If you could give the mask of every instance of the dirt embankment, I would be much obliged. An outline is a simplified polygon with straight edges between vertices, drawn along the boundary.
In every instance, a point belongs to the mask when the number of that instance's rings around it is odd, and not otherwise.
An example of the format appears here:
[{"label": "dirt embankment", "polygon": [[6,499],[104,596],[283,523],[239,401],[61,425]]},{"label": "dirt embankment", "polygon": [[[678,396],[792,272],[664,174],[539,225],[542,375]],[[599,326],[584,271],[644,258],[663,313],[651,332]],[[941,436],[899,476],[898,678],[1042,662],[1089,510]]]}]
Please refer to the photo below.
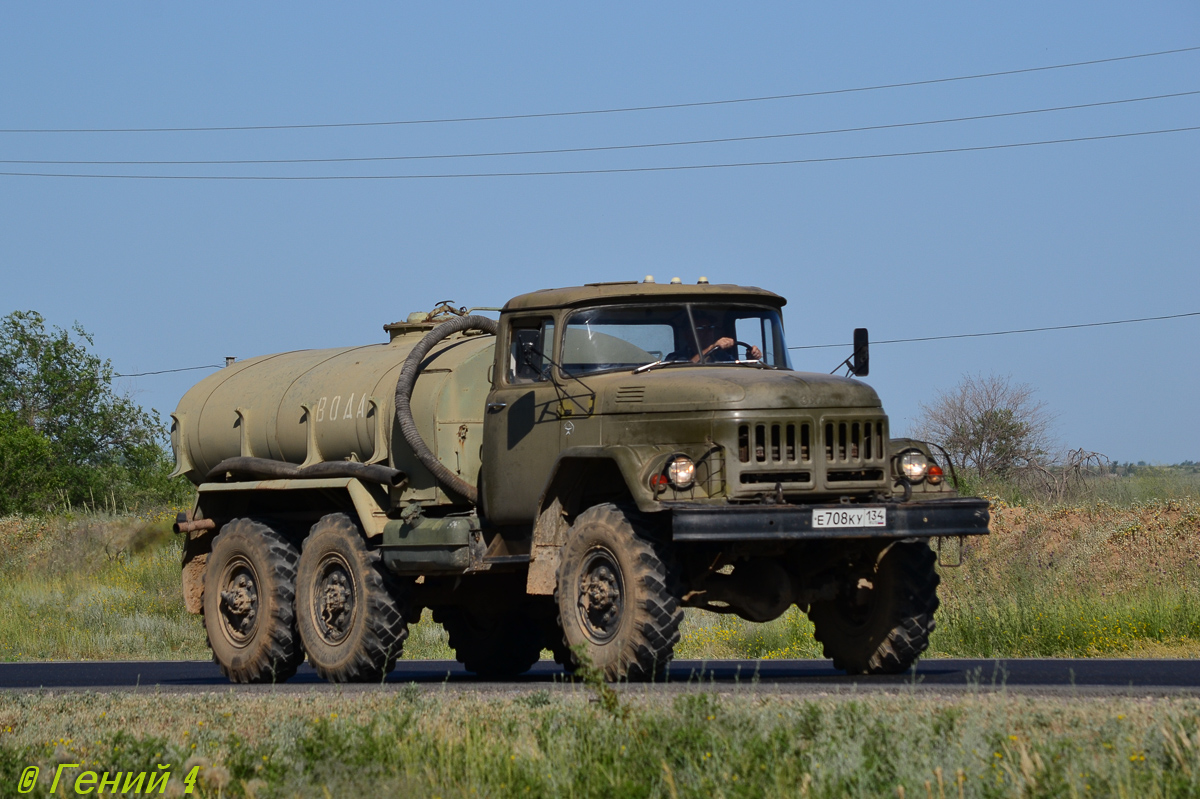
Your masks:
[{"label": "dirt embankment", "polygon": [[991,535],[968,542],[970,569],[979,580],[999,585],[1022,580],[1036,581],[1061,592],[1107,593],[1137,591],[1153,588],[1190,592],[1200,592],[1200,502],[1189,500],[1161,500],[1120,507],[1101,502],[1083,507],[1012,507],[1000,502],[993,502]]}]

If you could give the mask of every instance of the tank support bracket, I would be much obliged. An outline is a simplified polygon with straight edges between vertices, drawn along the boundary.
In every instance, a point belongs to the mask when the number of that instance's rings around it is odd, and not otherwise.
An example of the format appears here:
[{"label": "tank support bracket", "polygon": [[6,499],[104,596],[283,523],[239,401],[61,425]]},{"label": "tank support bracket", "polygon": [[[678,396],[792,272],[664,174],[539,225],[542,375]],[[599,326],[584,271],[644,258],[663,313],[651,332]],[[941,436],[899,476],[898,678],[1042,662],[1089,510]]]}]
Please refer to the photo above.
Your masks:
[{"label": "tank support bracket", "polygon": [[310,406],[306,404],[301,404],[301,408],[304,412],[306,424],[307,439],[306,458],[300,467],[303,468],[314,464],[323,462],[324,459],[320,451],[316,436],[316,419]]},{"label": "tank support bracket", "polygon": [[255,457],[250,440],[248,428],[248,414],[245,408],[239,407],[234,410],[237,416],[237,425],[239,429],[239,444],[241,457]]},{"label": "tank support bracket", "polygon": [[369,397],[368,403],[375,420],[375,431],[372,457],[365,463],[370,464],[382,463],[388,459],[387,435],[385,431],[385,418],[381,411],[381,405],[375,397]]}]

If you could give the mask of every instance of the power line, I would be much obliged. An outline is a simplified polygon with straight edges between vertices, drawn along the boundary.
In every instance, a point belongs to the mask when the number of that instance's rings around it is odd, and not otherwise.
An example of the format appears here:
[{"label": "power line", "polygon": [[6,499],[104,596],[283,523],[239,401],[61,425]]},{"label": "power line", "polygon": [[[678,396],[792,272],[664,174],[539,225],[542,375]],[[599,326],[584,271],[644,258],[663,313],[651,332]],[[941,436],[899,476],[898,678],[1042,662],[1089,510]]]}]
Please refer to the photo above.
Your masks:
[{"label": "power line", "polygon": [[263,175],[240,176],[234,175],[144,175],[65,173],[0,172],[0,176],[17,177],[143,180],[245,181],[344,181],[367,180],[411,180],[558,176],[661,172],[810,164],[894,158],[955,153],[975,152],[1138,137],[1200,130],[1200,126],[1175,128],[1115,134],[980,146],[819,158],[650,167],[475,173],[388,175],[267,176]]},{"label": "power line", "polygon": [[[1200,316],[1200,311],[1178,314],[1112,321],[1075,324],[991,332],[962,334],[873,341],[872,344],[910,343],[952,339],[971,338],[1072,329],[1087,328]],[[113,377],[135,377],[207,369],[222,368],[221,364],[200,366],[127,374],[114,374]],[[853,346],[853,343],[839,344],[805,345],[789,347],[788,350],[797,350]]]},{"label": "power line", "polygon": [[134,128],[68,128],[0,129],[0,133],[30,134],[69,133],[135,133],[208,132],[373,127],[515,120],[640,112],[739,104],[864,92],[938,84],[1073,68],[1185,53],[1200,50],[1200,45],[1182,48],[1092,60],[968,75],[828,90],[695,102],[582,110],[484,116],[439,118],[387,121],[269,125],[174,127]]},{"label": "power line", "polygon": [[[871,344],[881,344],[904,343],[997,336],[1016,334],[1117,325],[1200,316],[1200,311],[1180,314],[1111,321],[1001,331],[981,333],[974,333],[872,341]],[[851,343],[841,344],[808,345],[788,347],[789,350],[831,348],[853,346]]]},{"label": "power line", "polygon": [[121,374],[113,374],[113,377],[125,378],[181,372],[205,369],[223,368],[223,365],[204,365],[191,367],[153,371],[139,373]]},{"label": "power line", "polygon": [[321,158],[272,159],[172,160],[0,160],[0,164],[37,165],[140,165],[151,166],[174,165],[248,165],[346,163],[454,159],[600,152],[770,140],[905,128],[1013,117],[1126,104],[1199,95],[1200,90],[1072,105],[912,122],[763,135],[605,146],[469,153],[416,155]]}]

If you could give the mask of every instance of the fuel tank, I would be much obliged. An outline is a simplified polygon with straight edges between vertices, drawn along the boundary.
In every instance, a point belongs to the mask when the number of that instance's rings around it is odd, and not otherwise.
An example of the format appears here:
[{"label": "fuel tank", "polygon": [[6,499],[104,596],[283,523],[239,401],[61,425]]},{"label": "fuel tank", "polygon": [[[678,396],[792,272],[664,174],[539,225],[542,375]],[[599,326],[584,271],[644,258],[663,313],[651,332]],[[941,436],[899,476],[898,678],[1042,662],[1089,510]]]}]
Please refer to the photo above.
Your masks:
[{"label": "fuel tank", "polygon": [[[395,424],[394,396],[396,383],[406,356],[434,325],[430,323],[399,323],[387,326],[392,340],[384,344],[335,349],[298,351],[257,357],[234,363],[200,381],[184,395],[172,416],[171,439],[176,461],[176,472],[198,485],[221,460],[239,456],[265,458],[300,465],[345,460],[385,464],[407,473],[406,500],[445,501],[432,475],[417,460]],[[451,336],[430,350],[412,396],[413,415],[422,437],[443,464],[470,483],[476,483],[481,461],[482,428],[496,338],[471,332]]]}]

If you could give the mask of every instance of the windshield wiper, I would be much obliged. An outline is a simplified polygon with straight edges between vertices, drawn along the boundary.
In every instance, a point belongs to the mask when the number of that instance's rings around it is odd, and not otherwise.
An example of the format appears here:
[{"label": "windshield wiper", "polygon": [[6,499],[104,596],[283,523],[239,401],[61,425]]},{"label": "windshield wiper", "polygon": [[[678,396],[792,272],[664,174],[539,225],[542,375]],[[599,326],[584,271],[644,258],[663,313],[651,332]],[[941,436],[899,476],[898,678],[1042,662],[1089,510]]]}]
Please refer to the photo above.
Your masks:
[{"label": "windshield wiper", "polygon": [[661,366],[691,366],[702,365],[684,360],[666,360],[664,359],[645,364],[634,369],[631,374],[640,374]]},{"label": "windshield wiper", "polygon": [[777,369],[777,367],[759,360],[715,361],[699,362],[672,360],[658,360],[638,367],[633,370],[632,374],[641,374],[662,366],[707,366],[740,365],[763,369]]},{"label": "windshield wiper", "polygon": [[640,374],[648,371],[658,366],[659,366],[669,362],[661,359],[653,362],[637,367],[632,371],[632,374]]}]

